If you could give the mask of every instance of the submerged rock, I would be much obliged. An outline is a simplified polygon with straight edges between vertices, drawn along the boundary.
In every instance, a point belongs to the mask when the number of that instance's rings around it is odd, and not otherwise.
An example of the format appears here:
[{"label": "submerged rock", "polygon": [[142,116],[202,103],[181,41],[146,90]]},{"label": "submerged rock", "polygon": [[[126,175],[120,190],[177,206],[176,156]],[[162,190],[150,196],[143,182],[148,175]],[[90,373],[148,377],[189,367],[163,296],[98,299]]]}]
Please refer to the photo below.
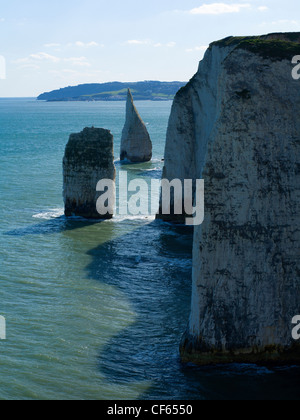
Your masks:
[{"label": "submerged rock", "polygon": [[126,120],[122,135],[120,157],[121,161],[126,160],[133,162],[149,162],[152,158],[152,143],[148,132],[146,126],[142,120],[134,104],[132,95],[130,89],[128,89],[127,103],[126,108]]},{"label": "submerged rock", "polygon": [[113,208],[110,208],[108,214],[100,215],[97,210],[97,200],[101,194],[95,190],[100,180],[106,179],[114,181],[116,176],[116,170],[114,165],[113,142],[113,137],[109,130],[94,128],[85,128],[81,133],[75,134],[71,134],[69,141],[66,147],[63,163],[63,167],[64,189],[63,193],[65,205],[65,214],[67,217],[72,216],[80,216],[89,219],[110,219],[113,215]]},{"label": "submerged rock", "polygon": [[169,124],[165,158],[164,177],[168,179],[204,179],[206,187],[205,196],[205,222],[195,228],[194,239],[192,305],[188,329],[182,340],[181,353],[183,360],[202,364],[236,362],[300,362],[300,345],[292,337],[292,320],[300,311],[300,119],[300,83],[292,78],[292,57],[299,54],[300,33],[243,38],[228,38],[211,45],[199,67],[198,72],[185,88],[179,91],[174,102]]}]

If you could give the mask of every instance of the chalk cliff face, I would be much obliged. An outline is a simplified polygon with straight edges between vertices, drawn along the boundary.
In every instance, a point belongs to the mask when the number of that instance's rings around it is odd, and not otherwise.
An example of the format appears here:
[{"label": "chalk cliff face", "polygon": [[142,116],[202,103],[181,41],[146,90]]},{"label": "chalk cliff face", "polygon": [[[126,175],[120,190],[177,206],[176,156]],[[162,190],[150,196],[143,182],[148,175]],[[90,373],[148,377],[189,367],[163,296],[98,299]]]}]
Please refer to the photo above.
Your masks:
[{"label": "chalk cliff face", "polygon": [[131,162],[146,162],[152,160],[152,143],[148,132],[146,127],[139,114],[134,104],[132,95],[130,90],[128,90],[127,102],[126,109],[126,120],[122,135],[121,144],[121,148],[120,157],[121,161],[126,159]]},{"label": "chalk cliff face", "polygon": [[74,215],[90,219],[108,219],[112,218],[112,209],[107,215],[100,215],[97,210],[96,204],[101,193],[97,192],[96,188],[99,181],[104,179],[115,180],[116,172],[114,164],[113,143],[113,137],[109,130],[93,128],[85,128],[81,133],[75,134],[71,134],[69,141],[66,147],[63,164],[64,189],[63,193],[65,205],[65,215],[70,216]]},{"label": "chalk cliff face", "polygon": [[183,360],[202,364],[230,362],[300,361],[300,346],[292,338],[292,318],[300,313],[300,83],[292,78],[292,57],[299,54],[300,34],[274,34],[262,37],[244,38],[228,38],[211,45],[199,67],[198,72],[185,88],[181,89],[175,98],[169,124],[165,159],[164,178],[205,178],[205,222],[200,226],[195,227],[194,240],[192,305],[189,326],[180,346]]}]

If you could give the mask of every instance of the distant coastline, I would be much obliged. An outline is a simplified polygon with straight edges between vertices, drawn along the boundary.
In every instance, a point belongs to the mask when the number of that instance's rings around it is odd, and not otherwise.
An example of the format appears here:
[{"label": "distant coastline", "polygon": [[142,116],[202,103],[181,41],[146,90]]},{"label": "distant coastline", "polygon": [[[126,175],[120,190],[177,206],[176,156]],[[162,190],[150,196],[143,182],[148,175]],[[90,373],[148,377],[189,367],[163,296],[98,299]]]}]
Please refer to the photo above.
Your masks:
[{"label": "distant coastline", "polygon": [[71,86],[38,95],[37,100],[41,100],[50,102],[71,101],[115,101],[126,100],[128,87],[130,88],[134,98],[134,100],[141,100],[162,101],[173,100],[179,89],[186,85],[186,82],[176,82],[143,81],[145,82],[126,83],[120,82],[114,82],[98,84],[84,84],[76,86]]}]

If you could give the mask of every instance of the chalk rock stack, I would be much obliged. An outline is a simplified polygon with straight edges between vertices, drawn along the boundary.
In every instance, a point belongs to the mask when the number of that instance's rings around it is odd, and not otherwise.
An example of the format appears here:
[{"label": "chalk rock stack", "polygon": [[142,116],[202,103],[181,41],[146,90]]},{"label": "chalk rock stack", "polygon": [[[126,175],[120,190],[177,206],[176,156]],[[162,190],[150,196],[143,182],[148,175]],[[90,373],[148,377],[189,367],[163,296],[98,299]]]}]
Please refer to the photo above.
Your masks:
[{"label": "chalk rock stack", "polygon": [[258,37],[230,38],[214,43],[209,47],[197,73],[187,86],[179,91],[174,102],[169,124],[165,158],[164,177],[170,179],[205,179],[205,222],[194,229],[192,305],[189,325],[181,344],[182,360],[202,364],[236,362],[300,362],[300,345],[292,337],[292,318],[300,312],[300,82],[292,77],[292,58],[300,53],[300,33],[287,33]]},{"label": "chalk rock stack", "polygon": [[136,162],[149,162],[152,158],[152,143],[148,132],[146,126],[140,116],[134,104],[133,98],[130,89],[128,89],[127,103],[126,108],[126,120],[122,135],[120,157],[121,161],[126,160],[133,163]]},{"label": "chalk rock stack", "polygon": [[90,219],[108,219],[112,218],[113,208],[105,215],[100,215],[97,210],[97,201],[101,193],[95,190],[99,181],[106,179],[114,181],[116,176],[116,170],[114,164],[113,137],[109,130],[94,128],[85,128],[81,133],[71,134],[69,141],[66,147],[63,163],[63,167],[64,189],[63,193],[65,205],[65,214],[67,217],[72,216],[78,216]]}]

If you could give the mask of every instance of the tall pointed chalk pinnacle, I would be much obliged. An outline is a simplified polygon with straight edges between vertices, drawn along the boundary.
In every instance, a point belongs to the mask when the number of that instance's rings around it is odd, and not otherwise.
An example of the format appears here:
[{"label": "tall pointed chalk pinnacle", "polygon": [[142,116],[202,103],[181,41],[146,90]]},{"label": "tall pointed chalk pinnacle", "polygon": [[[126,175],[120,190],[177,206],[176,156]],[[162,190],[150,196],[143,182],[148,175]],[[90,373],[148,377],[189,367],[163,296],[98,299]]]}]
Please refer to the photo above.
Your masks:
[{"label": "tall pointed chalk pinnacle", "polygon": [[128,89],[127,103],[126,108],[126,120],[122,135],[121,146],[121,150],[120,157],[121,161],[126,160],[133,162],[149,162],[152,158],[152,143],[148,131],[135,106],[132,95],[130,89]]}]

